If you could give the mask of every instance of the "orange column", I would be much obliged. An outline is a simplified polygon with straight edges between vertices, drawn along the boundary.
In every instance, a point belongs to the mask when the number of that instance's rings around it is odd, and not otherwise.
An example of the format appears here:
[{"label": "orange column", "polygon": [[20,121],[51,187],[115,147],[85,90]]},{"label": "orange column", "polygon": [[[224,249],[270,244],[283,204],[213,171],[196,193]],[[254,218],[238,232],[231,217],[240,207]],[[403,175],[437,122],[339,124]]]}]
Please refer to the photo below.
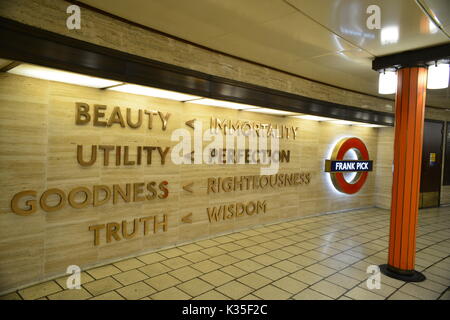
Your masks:
[{"label": "orange column", "polygon": [[420,273],[414,270],[416,246],[416,233],[418,214],[422,152],[424,118],[427,76],[427,67],[408,67],[398,70],[398,82],[395,103],[395,130],[394,153],[394,168],[392,190],[390,230],[388,264],[381,267],[383,273],[390,276],[407,281],[422,281],[426,278]]}]

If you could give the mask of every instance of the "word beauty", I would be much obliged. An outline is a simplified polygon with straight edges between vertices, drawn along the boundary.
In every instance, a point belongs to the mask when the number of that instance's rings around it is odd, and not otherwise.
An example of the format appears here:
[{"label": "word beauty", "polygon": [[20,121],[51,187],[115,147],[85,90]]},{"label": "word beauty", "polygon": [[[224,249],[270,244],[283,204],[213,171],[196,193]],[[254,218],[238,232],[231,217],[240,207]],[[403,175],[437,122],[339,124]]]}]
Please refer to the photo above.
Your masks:
[{"label": "word beauty", "polygon": [[[331,159],[325,160],[325,171],[330,173],[331,180],[335,188],[342,193],[353,194],[359,191],[363,186],[368,176],[368,172],[372,170],[373,163],[369,158],[369,154],[366,146],[363,141],[355,137],[348,138],[344,138],[338,141],[334,147],[332,152]],[[357,156],[357,160],[344,160],[345,154],[351,150],[353,150]],[[344,176],[344,172],[357,172],[351,180],[352,181],[347,181]]]},{"label": "word beauty", "polygon": [[104,127],[110,127],[114,125],[118,125],[123,128],[127,127],[135,129],[140,127],[145,123],[147,124],[147,128],[151,130],[154,124],[154,117],[157,116],[161,123],[162,130],[166,130],[168,123],[171,114],[155,110],[140,109],[132,111],[131,107],[126,109],[124,113],[121,108],[117,106],[113,108],[108,117],[106,113],[108,107],[105,105],[94,104],[92,109],[89,104],[81,102],[76,102],[75,123],[77,125],[86,125],[92,122],[93,126]]}]

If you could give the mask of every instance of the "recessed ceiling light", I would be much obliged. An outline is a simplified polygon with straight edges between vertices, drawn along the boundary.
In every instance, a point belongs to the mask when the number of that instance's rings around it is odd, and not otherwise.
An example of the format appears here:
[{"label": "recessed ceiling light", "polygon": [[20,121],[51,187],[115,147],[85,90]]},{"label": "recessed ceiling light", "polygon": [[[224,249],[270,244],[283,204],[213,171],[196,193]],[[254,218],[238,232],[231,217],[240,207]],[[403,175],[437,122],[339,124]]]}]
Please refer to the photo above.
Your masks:
[{"label": "recessed ceiling light", "polygon": [[360,123],[355,123],[355,125],[362,127],[386,127],[386,126],[374,124]]},{"label": "recessed ceiling light", "polygon": [[317,116],[311,115],[302,115],[298,116],[293,116],[293,118],[297,118],[306,120],[321,121],[327,121],[336,120],[332,118],[330,118]]},{"label": "recessed ceiling light", "polygon": [[427,88],[430,89],[443,89],[448,87],[449,79],[449,64],[442,63],[440,64],[434,65],[434,64],[429,66],[428,69],[428,73]]},{"label": "recessed ceiling light", "polygon": [[396,26],[390,26],[381,29],[381,33],[380,36],[381,44],[384,45],[390,44],[397,43],[399,38],[399,28]]},{"label": "recessed ceiling light", "polygon": [[359,123],[351,121],[343,120],[333,120],[328,122],[331,123],[341,125],[355,125]]},{"label": "recessed ceiling light", "polygon": [[41,79],[79,85],[96,88],[102,88],[115,85],[122,83],[121,82],[94,77],[71,72],[54,69],[45,67],[28,64],[21,64],[13,68],[7,72],[18,75]]},{"label": "recessed ceiling light", "polygon": [[206,105],[220,107],[232,109],[242,110],[243,109],[255,108],[255,106],[237,103],[226,101],[213,99],[205,98],[204,98],[196,100],[190,101],[187,102],[192,103]]},{"label": "recessed ceiling light", "polygon": [[379,87],[378,92],[381,94],[392,94],[396,92],[397,84],[397,73],[394,71],[384,71],[379,74]]},{"label": "recessed ceiling light", "polygon": [[179,101],[184,101],[201,98],[201,97],[191,95],[172,91],[160,89],[144,86],[132,84],[125,84],[117,86],[106,89],[109,90],[123,92],[154,97],[161,98],[169,99]]},{"label": "recessed ceiling light", "polygon": [[297,113],[280,110],[265,108],[253,108],[249,109],[244,109],[244,111],[254,112],[261,113],[277,115],[294,115]]}]

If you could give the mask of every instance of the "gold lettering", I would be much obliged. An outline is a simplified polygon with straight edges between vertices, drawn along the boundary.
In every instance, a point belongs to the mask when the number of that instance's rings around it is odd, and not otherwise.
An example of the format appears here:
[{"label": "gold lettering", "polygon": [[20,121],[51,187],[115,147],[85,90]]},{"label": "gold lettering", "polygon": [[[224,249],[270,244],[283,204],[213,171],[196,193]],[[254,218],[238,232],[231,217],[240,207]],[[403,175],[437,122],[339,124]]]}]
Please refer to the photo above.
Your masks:
[{"label": "gold lettering", "polygon": [[89,105],[85,103],[77,102],[76,105],[76,112],[75,121],[76,125],[83,125],[89,123],[91,119],[91,117],[89,113]]},{"label": "gold lettering", "polygon": [[105,228],[105,226],[106,225],[103,224],[99,225],[89,226],[89,231],[94,231],[94,246],[98,246],[100,243],[100,230]]},{"label": "gold lettering", "polygon": [[26,190],[15,194],[11,201],[11,208],[13,212],[19,215],[25,216],[30,215],[36,211],[36,201],[35,199],[29,200],[28,199],[25,203],[28,208],[26,209],[22,209],[19,207],[19,203],[20,199],[27,196],[31,196],[34,198],[36,198],[36,192],[32,190]]}]

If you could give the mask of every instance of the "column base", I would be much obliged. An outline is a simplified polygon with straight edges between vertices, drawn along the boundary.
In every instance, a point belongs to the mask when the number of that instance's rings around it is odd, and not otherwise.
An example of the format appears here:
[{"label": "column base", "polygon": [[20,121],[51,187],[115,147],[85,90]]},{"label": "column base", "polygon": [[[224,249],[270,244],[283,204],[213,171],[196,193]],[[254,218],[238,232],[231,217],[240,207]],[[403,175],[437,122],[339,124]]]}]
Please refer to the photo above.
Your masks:
[{"label": "column base", "polygon": [[421,272],[415,270],[407,271],[402,271],[398,269],[392,267],[386,264],[384,264],[379,266],[382,274],[395,279],[400,280],[407,282],[421,282],[427,279],[426,278]]}]

